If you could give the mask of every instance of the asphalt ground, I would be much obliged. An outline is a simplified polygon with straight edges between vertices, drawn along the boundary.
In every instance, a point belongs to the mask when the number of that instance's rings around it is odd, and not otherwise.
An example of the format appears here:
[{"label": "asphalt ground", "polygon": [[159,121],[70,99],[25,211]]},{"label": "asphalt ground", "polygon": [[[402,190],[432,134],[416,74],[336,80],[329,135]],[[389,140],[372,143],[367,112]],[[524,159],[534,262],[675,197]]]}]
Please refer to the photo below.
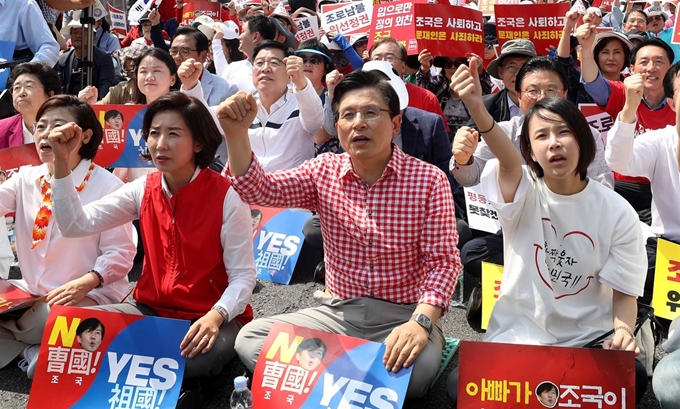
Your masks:
[{"label": "asphalt ground", "polygon": [[[291,312],[316,305],[311,295],[317,290],[322,290],[323,286],[313,282],[313,271],[320,256],[303,247],[299,262],[290,285],[286,286],[259,280],[254,291],[252,305],[256,318]],[[237,358],[218,376],[201,383],[205,409],[222,409],[229,408],[229,398],[233,389],[233,379],[247,371]],[[17,409],[26,407],[32,382],[13,364],[0,371],[0,409]],[[446,394],[445,387],[446,379],[451,371],[458,363],[458,357],[456,353],[445,371],[425,398],[406,401],[403,407],[409,409],[452,408],[453,406]],[[468,324],[463,309],[451,308],[442,320],[444,335],[465,340],[482,341],[484,335],[476,331]],[[637,408],[646,409],[655,409],[660,408],[654,397],[650,380],[647,390],[641,403]],[[129,276],[131,283],[136,282],[141,270],[141,264],[136,262]],[[467,298],[472,287],[469,276],[466,280],[465,294]],[[18,269],[13,269],[10,278],[18,278]],[[526,362],[530,366],[541,365],[537,362]],[[663,355],[657,347],[657,358]]]}]

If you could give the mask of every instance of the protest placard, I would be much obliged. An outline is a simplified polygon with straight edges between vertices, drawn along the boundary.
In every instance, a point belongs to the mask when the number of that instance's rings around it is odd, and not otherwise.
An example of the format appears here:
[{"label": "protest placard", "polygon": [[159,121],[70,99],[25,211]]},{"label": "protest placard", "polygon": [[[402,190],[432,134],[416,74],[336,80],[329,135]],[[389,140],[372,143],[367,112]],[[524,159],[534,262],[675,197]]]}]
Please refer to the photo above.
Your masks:
[{"label": "protest placard", "polygon": [[663,239],[659,238],[657,244],[657,249],[652,304],[655,314],[660,317],[672,320],[680,315],[680,245]]},{"label": "protest placard", "polygon": [[320,14],[321,22],[321,27],[327,32],[334,31],[345,35],[357,33],[364,33],[369,30],[371,23],[371,18],[373,10],[373,5],[372,1],[354,2],[322,5]]},{"label": "protest placard", "polygon": [[482,231],[490,233],[495,233],[501,228],[497,213],[485,196],[480,185],[468,187],[464,187],[465,196],[469,228]]},{"label": "protest placard", "polygon": [[318,20],[315,16],[313,17],[304,17],[296,18],[294,21],[297,27],[297,31],[295,35],[296,39],[300,43],[309,39],[317,39],[319,34]]},{"label": "protest placard", "polygon": [[125,12],[114,7],[108,4],[108,8],[111,21],[111,32],[123,36],[127,35],[127,28],[125,18]]},{"label": "protest placard", "polygon": [[263,345],[253,376],[252,389],[255,408],[329,408],[352,407],[350,403],[370,402],[373,408],[402,408],[413,366],[402,369],[395,373],[386,370],[383,360],[385,349],[384,344],[281,323],[275,323]]},{"label": "protest placard", "polygon": [[634,351],[628,351],[527,345],[462,341],[460,347],[459,361],[458,408],[465,409],[536,408],[536,409],[569,407],[622,409],[635,407],[635,374]]},{"label": "protest placard", "polygon": [[423,49],[427,49],[431,54],[436,55],[454,57],[465,57],[471,52],[483,57],[484,51],[483,17],[481,12],[473,9],[445,4],[431,4],[408,1],[398,1],[375,5],[373,12],[373,22],[370,33],[368,47],[384,37],[392,37],[404,45],[409,55],[416,55]]},{"label": "protest placard", "polygon": [[294,209],[270,208],[251,205],[251,215],[253,226],[253,242],[255,257],[255,262],[258,278],[283,284],[289,284],[298,260],[304,238],[302,228],[311,215],[309,211]]},{"label": "protest placard", "polygon": [[29,409],[103,408],[120,409],[136,406],[158,409],[175,408],[178,399],[185,366],[185,358],[181,356],[179,346],[190,325],[190,321],[109,312],[71,307],[53,306],[45,327],[28,404]]},{"label": "protest placard", "polygon": [[137,168],[154,167],[153,163],[148,159],[148,147],[142,136],[142,125],[144,114],[146,110],[146,105],[92,105],[94,110],[103,128],[103,138],[93,162],[103,167],[116,167]]},{"label": "protest placard", "polygon": [[547,55],[547,49],[552,46],[556,47],[562,35],[565,20],[565,15],[569,9],[569,2],[564,3],[546,4],[528,4],[506,5],[496,4],[494,8],[496,17],[497,35],[500,47],[507,41],[515,39],[527,39],[533,42],[538,55]]},{"label": "protest placard", "polygon": [[586,119],[589,125],[599,131],[604,146],[606,147],[608,131],[613,127],[613,120],[610,115],[598,107],[597,104],[592,103],[586,104],[583,103],[578,105],[579,109]]},{"label": "protest placard", "polygon": [[494,306],[499,296],[502,277],[504,267],[500,265],[484,262],[482,262],[482,309],[481,328],[485,330],[488,326],[489,320]]},{"label": "protest placard", "polygon": [[37,152],[35,142],[8,148],[0,149],[0,168],[4,170],[9,178],[20,169],[21,166],[32,165],[39,165],[42,163]]},{"label": "protest placard", "polygon": [[186,3],[182,10],[182,17],[181,26],[190,26],[196,18],[202,15],[208,16],[215,21],[220,21],[220,3],[216,2],[200,1]]},{"label": "protest placard", "polygon": [[[39,298],[32,295],[4,279],[0,278],[0,314],[2,314],[19,310],[32,306]],[[4,217],[1,221],[4,222]]]}]

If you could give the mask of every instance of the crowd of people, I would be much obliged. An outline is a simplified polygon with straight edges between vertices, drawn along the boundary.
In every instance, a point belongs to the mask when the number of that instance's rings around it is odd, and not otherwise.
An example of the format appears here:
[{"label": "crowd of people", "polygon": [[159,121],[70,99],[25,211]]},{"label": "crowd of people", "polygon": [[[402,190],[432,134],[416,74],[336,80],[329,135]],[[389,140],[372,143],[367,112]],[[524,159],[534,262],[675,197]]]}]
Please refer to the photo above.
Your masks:
[{"label": "crowd of people", "polygon": [[[485,55],[434,55],[426,49],[410,56],[402,42],[386,36],[368,44],[368,35],[351,37],[331,31],[297,44],[295,17],[318,18],[319,6],[336,0],[289,0],[290,10],[264,2],[222,3],[220,20],[203,16],[190,26],[179,26],[183,1],[167,1],[132,23],[125,39],[114,36],[104,15],[91,24],[78,8],[91,7],[95,0],[0,0],[0,40],[15,43],[14,59],[27,61],[12,68],[7,87],[15,114],[0,121],[0,149],[34,143],[42,165],[22,168],[0,185],[0,215],[15,213],[16,246],[22,278],[12,283],[45,300],[15,319],[0,319],[0,368],[17,361],[30,378],[35,371],[42,331],[51,306],[63,305],[190,320],[192,324],[179,347],[187,360],[185,378],[215,376],[237,356],[251,372],[273,324],[282,322],[385,343],[384,366],[391,371],[414,365],[406,398],[424,397],[438,372],[445,340],[439,320],[446,314],[460,273],[480,278],[482,261],[504,265],[503,280],[485,337],[488,342],[584,347],[606,334],[610,335],[599,348],[640,352],[635,330],[639,300],[648,302],[652,295],[658,238],[680,243],[680,217],[674,204],[680,201],[680,148],[677,125],[680,111],[680,47],[671,42],[676,2],[614,1],[611,10],[576,0],[564,18],[563,34],[554,49],[540,50],[528,39],[508,40],[499,47],[493,16],[484,20]],[[305,244],[324,250],[324,258],[315,271],[328,290],[313,295],[319,306],[270,317],[255,317],[250,304],[256,280],[249,205],[310,209],[314,214],[304,226]],[[146,104],[142,134],[155,169],[105,169],[92,162],[102,142],[102,127],[92,108],[94,104]],[[636,359],[636,402],[640,401],[653,371],[653,388],[662,408],[680,408],[677,340],[672,337],[657,368]],[[478,185],[495,211],[503,229],[488,235],[469,227],[463,188]],[[612,129],[594,129],[578,108],[581,103],[595,103],[611,119]],[[143,250],[143,271],[130,299],[124,301],[136,252],[135,234]],[[457,402],[458,369],[447,379],[447,394]],[[80,74],[91,67],[90,84]]]}]

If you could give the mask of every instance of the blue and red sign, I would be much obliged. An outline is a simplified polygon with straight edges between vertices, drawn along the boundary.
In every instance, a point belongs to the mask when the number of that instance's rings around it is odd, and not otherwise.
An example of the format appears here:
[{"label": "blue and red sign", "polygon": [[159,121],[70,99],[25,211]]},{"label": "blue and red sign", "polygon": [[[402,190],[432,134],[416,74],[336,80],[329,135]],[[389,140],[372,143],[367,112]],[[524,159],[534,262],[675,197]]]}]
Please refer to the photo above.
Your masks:
[{"label": "blue and red sign", "polygon": [[103,167],[141,168],[154,167],[153,163],[144,157],[149,154],[146,143],[142,137],[142,128],[143,118],[146,111],[146,105],[92,105],[94,110],[103,128],[103,138],[94,162]]},{"label": "blue and red sign", "polygon": [[385,351],[384,344],[276,322],[272,328],[263,346],[253,376],[252,389],[255,408],[330,408],[348,407],[402,408],[412,370],[412,366],[395,373],[387,371],[382,361]]},{"label": "blue and red sign", "polygon": [[37,365],[27,407],[36,409],[85,408],[120,408],[145,407],[157,409],[175,408],[178,399],[185,366],[185,358],[181,357],[179,346],[191,322],[157,317],[132,315],[71,307],[56,306],[51,309],[44,332]]}]

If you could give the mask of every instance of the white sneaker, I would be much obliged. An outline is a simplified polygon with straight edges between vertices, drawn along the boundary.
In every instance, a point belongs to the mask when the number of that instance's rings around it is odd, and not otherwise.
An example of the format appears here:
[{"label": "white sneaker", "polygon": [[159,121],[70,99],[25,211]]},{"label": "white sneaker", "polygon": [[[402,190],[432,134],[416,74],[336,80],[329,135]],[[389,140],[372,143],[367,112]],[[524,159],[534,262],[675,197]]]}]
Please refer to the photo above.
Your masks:
[{"label": "white sneaker", "polygon": [[30,345],[25,348],[23,352],[24,358],[18,362],[18,366],[23,372],[27,373],[28,379],[32,379],[34,374],[37,363],[38,358],[40,349],[40,345]]}]

